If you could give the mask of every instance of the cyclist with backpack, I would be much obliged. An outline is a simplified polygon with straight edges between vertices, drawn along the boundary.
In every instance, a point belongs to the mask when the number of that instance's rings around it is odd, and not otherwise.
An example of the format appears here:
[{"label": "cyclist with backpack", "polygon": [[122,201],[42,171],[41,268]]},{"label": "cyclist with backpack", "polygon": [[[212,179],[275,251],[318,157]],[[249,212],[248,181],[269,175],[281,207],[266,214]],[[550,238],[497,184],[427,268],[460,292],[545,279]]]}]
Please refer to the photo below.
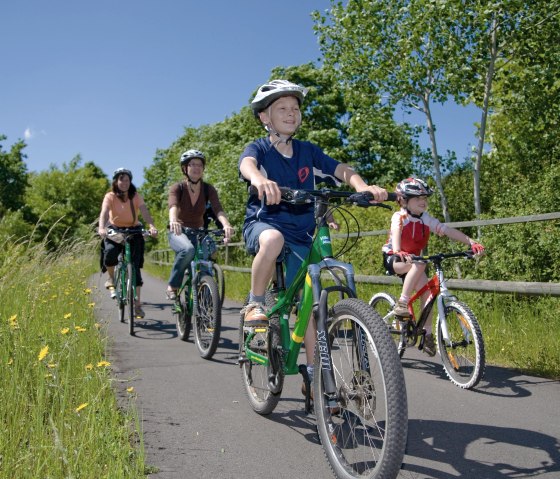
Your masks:
[{"label": "cyclist with backpack", "polygon": [[186,269],[194,257],[196,244],[195,236],[184,233],[183,227],[195,229],[207,227],[210,210],[224,229],[224,242],[228,242],[235,232],[224,212],[215,188],[202,180],[203,175],[206,164],[206,157],[200,150],[192,149],[184,152],[180,159],[180,166],[185,178],[181,181],[171,186],[168,197],[169,215],[169,229],[168,238],[170,247],[175,253],[175,259],[171,272],[166,293],[168,299],[175,300]]}]

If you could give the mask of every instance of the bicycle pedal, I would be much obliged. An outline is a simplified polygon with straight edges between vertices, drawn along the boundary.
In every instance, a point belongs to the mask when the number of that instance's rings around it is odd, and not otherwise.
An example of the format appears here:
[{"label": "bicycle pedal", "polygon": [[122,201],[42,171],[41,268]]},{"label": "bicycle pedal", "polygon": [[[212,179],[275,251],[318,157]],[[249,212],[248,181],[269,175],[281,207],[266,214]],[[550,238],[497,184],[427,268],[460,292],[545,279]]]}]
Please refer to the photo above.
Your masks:
[{"label": "bicycle pedal", "polygon": [[258,325],[253,326],[251,325],[243,325],[243,330],[249,332],[262,333],[266,333],[268,330],[268,326]]}]

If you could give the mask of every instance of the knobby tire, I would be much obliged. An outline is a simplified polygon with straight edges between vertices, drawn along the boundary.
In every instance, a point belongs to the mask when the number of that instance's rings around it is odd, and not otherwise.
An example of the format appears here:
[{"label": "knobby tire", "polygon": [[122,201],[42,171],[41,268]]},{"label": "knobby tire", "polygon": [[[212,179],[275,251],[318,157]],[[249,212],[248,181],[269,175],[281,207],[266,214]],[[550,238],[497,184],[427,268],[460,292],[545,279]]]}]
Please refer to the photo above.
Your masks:
[{"label": "knobby tire", "polygon": [[471,389],[477,385],[484,375],[485,363],[485,351],[481,328],[472,310],[464,303],[455,300],[446,304],[445,316],[451,342],[450,346],[444,341],[441,322],[438,317],[436,328],[439,354],[446,373],[451,382],[460,388]]},{"label": "knobby tire", "polygon": [[133,265],[129,263],[127,266],[127,305],[128,313],[129,331],[130,335],[134,335],[134,294],[133,281],[134,277],[133,270]]},{"label": "knobby tire", "polygon": [[341,300],[329,311],[328,324],[328,339],[331,346],[331,357],[338,399],[335,407],[329,407],[324,393],[322,365],[325,361],[324,350],[318,341],[315,353],[314,395],[318,432],[325,455],[336,477],[344,479],[358,478],[379,479],[396,479],[402,464],[407,438],[407,396],[402,366],[389,331],[379,315],[365,302],[354,298]]},{"label": "knobby tire", "polygon": [[220,339],[221,323],[221,304],[218,289],[215,279],[209,275],[204,275],[199,280],[196,288],[197,300],[197,310],[195,313],[193,322],[195,341],[197,347],[200,355],[203,359],[211,359],[217,348]]},{"label": "knobby tire", "polygon": [[[284,379],[283,359],[280,349],[280,333],[279,318],[275,316],[270,318],[268,326],[263,333],[256,333],[250,344],[251,349],[268,358],[270,362],[268,366],[246,360],[245,353],[245,343],[249,333],[244,330],[244,315],[243,312],[240,316],[239,337],[241,374],[243,386],[252,409],[260,415],[268,415],[272,413],[280,400]],[[265,299],[267,307],[272,307],[275,302],[274,298],[267,290]],[[247,304],[248,300],[246,300],[244,306]]]}]

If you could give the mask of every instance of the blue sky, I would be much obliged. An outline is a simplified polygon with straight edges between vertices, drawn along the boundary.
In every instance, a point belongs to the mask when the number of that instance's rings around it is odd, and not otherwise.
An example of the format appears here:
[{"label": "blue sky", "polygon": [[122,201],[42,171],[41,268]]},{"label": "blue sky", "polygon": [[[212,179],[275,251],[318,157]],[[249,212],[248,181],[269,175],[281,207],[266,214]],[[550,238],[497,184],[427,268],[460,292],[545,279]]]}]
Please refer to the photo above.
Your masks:
[{"label": "blue sky", "polygon": [[[93,2],[62,0],[26,0],[3,2],[0,21],[0,43],[4,46],[0,60],[0,133],[9,137],[2,144],[4,151],[19,139],[26,141],[27,166],[30,171],[43,171],[53,164],[60,166],[80,153],[84,161],[93,161],[108,174],[118,167],[125,166],[133,171],[137,186],[143,182],[143,168],[150,166],[157,148],[165,148],[182,135],[185,127],[216,123],[236,112],[249,102],[252,91],[267,79],[275,66],[297,65],[319,60],[320,54],[310,14],[314,10],[324,11],[330,6],[329,0],[284,0],[277,2],[262,0],[99,0]],[[467,155],[471,144],[476,144],[474,125],[480,115],[473,109],[448,105],[434,109],[440,151],[455,150],[459,159]]]}]

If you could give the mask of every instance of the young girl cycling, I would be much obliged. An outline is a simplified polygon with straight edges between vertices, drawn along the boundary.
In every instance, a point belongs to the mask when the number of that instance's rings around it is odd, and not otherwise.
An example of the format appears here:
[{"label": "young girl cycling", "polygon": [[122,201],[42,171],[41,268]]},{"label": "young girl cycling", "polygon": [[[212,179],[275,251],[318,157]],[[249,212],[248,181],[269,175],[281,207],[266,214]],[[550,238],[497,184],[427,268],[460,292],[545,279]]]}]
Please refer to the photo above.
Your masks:
[{"label": "young girl cycling", "polygon": [[[433,194],[433,190],[421,178],[408,178],[397,184],[396,191],[401,209],[392,216],[388,241],[382,248],[384,266],[388,274],[400,276],[403,280],[403,286],[401,294],[394,308],[395,316],[409,317],[408,302],[413,293],[421,288],[427,283],[428,279],[425,272],[426,264],[419,262],[412,262],[412,255],[420,255],[422,251],[428,244],[430,232],[434,232],[440,236],[445,236],[469,246],[475,254],[481,254],[484,250],[484,246],[476,242],[460,231],[441,222],[427,213],[428,197]],[[423,349],[429,356],[434,356],[436,352],[435,340],[431,331],[432,327],[430,320],[426,324],[426,335]],[[421,299],[425,302],[429,293]]]}]

